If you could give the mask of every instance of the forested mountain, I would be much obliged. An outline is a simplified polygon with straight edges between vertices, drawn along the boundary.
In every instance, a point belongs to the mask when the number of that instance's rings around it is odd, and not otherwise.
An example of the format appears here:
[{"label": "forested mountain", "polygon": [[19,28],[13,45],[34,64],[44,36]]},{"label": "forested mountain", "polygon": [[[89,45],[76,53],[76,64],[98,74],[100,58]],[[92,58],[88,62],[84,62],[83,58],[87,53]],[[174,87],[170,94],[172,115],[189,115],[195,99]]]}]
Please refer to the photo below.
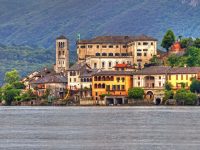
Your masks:
[{"label": "forested mountain", "polygon": [[[69,38],[71,51],[75,51],[75,44],[78,32],[82,38],[89,38],[100,35],[130,35],[147,34],[159,39],[163,36],[167,29],[171,28],[175,33],[177,35],[196,37],[200,37],[200,21],[199,17],[200,11],[200,0],[24,0],[0,0],[0,43],[7,46],[1,46],[0,51],[0,69],[1,75],[6,70],[14,67],[22,72],[27,69],[20,69],[18,63],[25,63],[29,64],[29,68],[34,69],[40,67],[41,64],[54,63],[54,57],[55,38],[62,34]],[[51,57],[53,59],[47,59]]]}]

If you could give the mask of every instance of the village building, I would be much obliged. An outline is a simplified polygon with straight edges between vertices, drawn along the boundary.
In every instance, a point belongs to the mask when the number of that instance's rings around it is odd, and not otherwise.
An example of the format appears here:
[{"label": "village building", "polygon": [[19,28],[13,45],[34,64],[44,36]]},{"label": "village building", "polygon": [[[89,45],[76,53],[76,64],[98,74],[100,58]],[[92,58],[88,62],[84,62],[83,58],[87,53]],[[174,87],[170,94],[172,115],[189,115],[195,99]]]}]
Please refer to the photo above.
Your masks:
[{"label": "village building", "polygon": [[194,79],[198,79],[200,78],[199,74],[200,76],[200,67],[172,67],[174,68],[170,68],[169,72],[168,70],[167,78],[167,82],[171,84],[173,89],[174,91],[175,89],[175,91],[179,89],[183,86],[185,86],[186,89],[190,89],[189,88],[192,82],[193,77]]},{"label": "village building", "polygon": [[68,88],[70,92],[70,95],[76,97],[74,98],[78,100],[82,99],[91,98],[92,96],[92,77],[93,73],[97,72],[99,70],[93,69],[92,69],[86,64],[88,63],[83,62],[81,63],[77,63],[73,65],[73,66],[69,68],[67,72],[68,76]]},{"label": "village building", "polygon": [[164,96],[165,84],[167,80],[167,74],[170,68],[171,67],[165,66],[152,66],[143,69],[135,73],[134,72],[133,79],[133,87],[139,87],[143,89],[144,89],[145,93],[145,97],[144,98],[149,101],[154,103],[159,104],[162,102]]},{"label": "village building", "polygon": [[66,96],[67,92],[67,80],[65,76],[56,74],[54,75],[47,75],[38,79],[39,80],[33,81],[32,80],[31,84],[34,89],[39,97],[44,96],[48,89],[49,91],[49,93],[52,98],[59,98],[63,99]]},{"label": "village building", "polygon": [[125,64],[134,65],[138,68],[143,68],[144,64],[149,63],[149,60],[154,56],[152,55],[157,55],[157,40],[151,37],[144,35],[140,35],[142,36],[99,36],[95,38],[88,40],[78,40],[77,43],[77,48],[78,62],[87,62],[89,66],[93,69],[112,70],[113,70],[113,67],[117,64]]},{"label": "village building", "polygon": [[104,105],[115,104],[113,105],[122,104],[127,104],[128,102],[127,98],[128,94],[128,90],[132,87],[133,80],[132,82],[132,71],[100,71],[93,75],[92,80],[92,96],[95,102],[95,104]]},{"label": "village building", "polygon": [[31,82],[33,82],[41,78],[47,76],[45,75],[50,75],[55,74],[55,72],[53,68],[43,67],[45,68],[40,69],[42,70],[35,71],[31,73],[22,79],[21,82],[23,82],[25,86],[26,91],[27,90],[32,89],[33,91],[33,88],[31,84]]}]

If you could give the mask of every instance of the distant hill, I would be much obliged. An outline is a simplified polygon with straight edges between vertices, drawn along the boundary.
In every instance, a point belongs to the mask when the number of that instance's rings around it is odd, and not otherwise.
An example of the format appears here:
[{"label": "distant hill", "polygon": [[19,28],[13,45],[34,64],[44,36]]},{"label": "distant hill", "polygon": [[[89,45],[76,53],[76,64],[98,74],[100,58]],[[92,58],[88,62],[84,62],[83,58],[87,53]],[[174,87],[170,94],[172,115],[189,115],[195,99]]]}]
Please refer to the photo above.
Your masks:
[{"label": "distant hill", "polygon": [[[147,34],[159,39],[163,36],[167,29],[171,28],[178,35],[194,37],[200,37],[200,21],[199,17],[200,11],[200,0],[24,0],[0,0],[0,42],[4,45],[13,45],[11,46],[4,46],[7,48],[0,48],[0,64],[1,62],[0,73],[4,73],[4,71],[14,67],[21,71],[34,69],[49,63],[54,63],[55,40],[57,36],[62,34],[68,37],[70,41],[70,50],[75,52],[75,44],[78,32],[80,33],[82,38],[89,38],[100,35],[130,35]],[[28,67],[22,67],[23,63],[28,64]],[[38,49],[38,47],[42,47],[42,49]],[[24,45],[22,46],[15,46],[17,45]]]},{"label": "distant hill", "polygon": [[39,46],[47,48],[54,47],[54,39],[61,34],[66,35],[70,40],[72,49],[76,41],[77,33],[81,33],[81,38],[88,38],[99,35],[119,35],[123,34],[128,35],[146,34],[151,35],[159,39],[163,36],[167,29],[172,28],[177,35],[190,36],[196,37],[200,35],[200,21],[199,17],[200,11],[200,0],[25,0],[18,0],[14,1],[8,0],[0,0],[0,43],[5,44],[11,44],[35,46]]}]

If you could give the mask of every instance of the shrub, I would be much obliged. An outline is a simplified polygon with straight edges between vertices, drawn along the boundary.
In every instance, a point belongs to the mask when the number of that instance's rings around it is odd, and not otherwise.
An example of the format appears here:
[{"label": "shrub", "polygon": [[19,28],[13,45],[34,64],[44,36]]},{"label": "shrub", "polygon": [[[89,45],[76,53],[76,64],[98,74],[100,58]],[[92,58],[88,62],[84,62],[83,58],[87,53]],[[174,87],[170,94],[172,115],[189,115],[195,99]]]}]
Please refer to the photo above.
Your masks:
[{"label": "shrub", "polygon": [[137,100],[143,99],[144,94],[144,90],[141,88],[137,87],[135,88],[130,88],[128,92],[129,99],[130,98]]}]

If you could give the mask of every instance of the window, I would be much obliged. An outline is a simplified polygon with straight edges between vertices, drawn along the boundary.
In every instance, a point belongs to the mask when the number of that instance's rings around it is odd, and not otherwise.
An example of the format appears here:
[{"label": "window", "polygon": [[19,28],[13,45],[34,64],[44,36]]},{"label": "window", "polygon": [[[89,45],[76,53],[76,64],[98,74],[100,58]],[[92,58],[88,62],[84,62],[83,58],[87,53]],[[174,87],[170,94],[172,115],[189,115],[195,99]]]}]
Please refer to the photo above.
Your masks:
[{"label": "window", "polygon": [[74,82],[76,82],[76,78],[74,78]]},{"label": "window", "polygon": [[109,53],[109,56],[113,56],[113,53]]},{"label": "window", "polygon": [[148,49],[143,49],[143,51],[148,51]]},{"label": "window", "polygon": [[116,44],[116,48],[119,48],[118,44],[117,46]]},{"label": "window", "polygon": [[123,48],[126,48],[128,46],[124,45],[123,44]]},{"label": "window", "polygon": [[178,80],[178,75],[176,75],[176,80]]},{"label": "window", "polygon": [[117,85],[117,90],[120,90],[120,85]]},{"label": "window", "polygon": [[61,51],[59,51],[59,55],[61,55]]},{"label": "window", "polygon": [[97,63],[94,63],[94,68],[97,68]]},{"label": "window", "polygon": [[99,48],[99,45],[95,46],[98,48]]},{"label": "window", "polygon": [[137,56],[142,56],[142,54],[141,53],[137,53]]},{"label": "window", "polygon": [[143,42],[143,45],[148,45],[148,42]]},{"label": "window", "polygon": [[161,87],[161,82],[159,82],[159,87]]},{"label": "window", "polygon": [[98,92],[96,92],[96,96],[98,96]]},{"label": "window", "polygon": [[117,76],[117,82],[121,81],[120,80],[119,76],[118,78]]},{"label": "window", "polygon": [[105,66],[105,62],[102,62],[102,68],[106,67]]},{"label": "window", "polygon": [[102,45],[102,48],[107,48],[107,46],[106,45]]},{"label": "window", "polygon": [[118,62],[116,62],[116,64],[117,66]]},{"label": "window", "polygon": [[100,56],[100,53],[96,53],[96,56]]},{"label": "window", "polygon": [[116,90],[116,86],[114,85],[112,85],[112,90]]},{"label": "window", "polygon": [[102,56],[107,56],[107,53],[102,53]]},{"label": "window", "polygon": [[147,53],[144,53],[144,56],[147,56]]},{"label": "window", "polygon": [[138,87],[140,87],[140,82],[138,82]]},{"label": "window", "polygon": [[115,56],[120,56],[120,53],[115,53]]},{"label": "window", "polygon": [[63,56],[65,54],[64,50],[63,52]]},{"label": "window", "polygon": [[109,45],[109,48],[113,48],[113,45]]},{"label": "window", "polygon": [[138,80],[140,80],[140,76],[138,76]]},{"label": "window", "polygon": [[141,49],[137,49],[138,52],[143,51]]},{"label": "window", "polygon": [[70,77],[70,81],[71,83],[71,79]]},{"label": "window", "polygon": [[112,67],[112,62],[109,62],[109,67]]},{"label": "window", "polygon": [[124,56],[127,56],[127,53],[123,53],[120,55]]},{"label": "window", "polygon": [[121,90],[125,90],[125,85],[122,85],[121,88]]},{"label": "window", "polygon": [[153,42],[151,42],[151,45],[153,45]]},{"label": "window", "polygon": [[125,80],[124,76],[123,78],[122,76],[122,82],[126,81]]},{"label": "window", "polygon": [[138,41],[138,45],[141,45],[140,41],[139,43]]},{"label": "window", "polygon": [[92,48],[93,46],[92,45],[88,45],[88,48]]},{"label": "window", "polygon": [[186,80],[188,80],[188,75],[186,75]]},{"label": "window", "polygon": [[82,48],[85,48],[85,46],[83,45],[79,46]]},{"label": "window", "polygon": [[181,80],[183,80],[183,75],[181,75]]},{"label": "window", "polygon": [[159,76],[159,79],[161,79],[161,76]]},{"label": "window", "polygon": [[169,80],[171,80],[171,75],[169,75]]}]

